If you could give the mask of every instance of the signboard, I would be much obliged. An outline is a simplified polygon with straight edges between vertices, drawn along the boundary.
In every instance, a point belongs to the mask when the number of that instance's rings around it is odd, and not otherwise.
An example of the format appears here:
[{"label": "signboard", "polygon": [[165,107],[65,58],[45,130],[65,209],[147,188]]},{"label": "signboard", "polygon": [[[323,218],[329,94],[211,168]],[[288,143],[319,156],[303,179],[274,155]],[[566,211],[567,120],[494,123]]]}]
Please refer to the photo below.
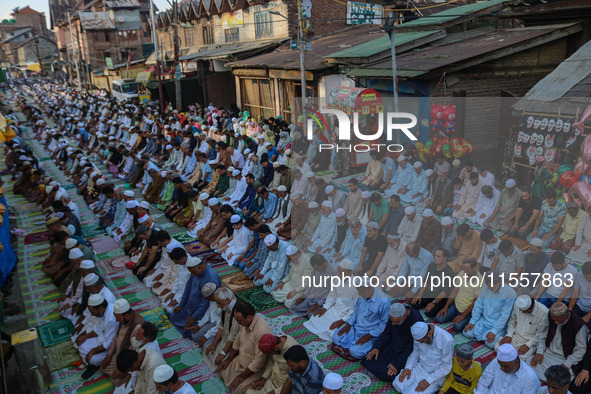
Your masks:
[{"label": "signboard", "polygon": [[222,13],[222,29],[228,29],[243,26],[243,14],[242,10],[237,10],[233,12]]},{"label": "signboard", "polygon": [[106,66],[109,67],[113,67],[113,62],[111,57],[106,57],[105,60]]},{"label": "signboard", "polygon": [[347,1],[347,24],[351,25],[372,24],[382,24],[383,22],[384,11],[382,5],[359,2]]}]

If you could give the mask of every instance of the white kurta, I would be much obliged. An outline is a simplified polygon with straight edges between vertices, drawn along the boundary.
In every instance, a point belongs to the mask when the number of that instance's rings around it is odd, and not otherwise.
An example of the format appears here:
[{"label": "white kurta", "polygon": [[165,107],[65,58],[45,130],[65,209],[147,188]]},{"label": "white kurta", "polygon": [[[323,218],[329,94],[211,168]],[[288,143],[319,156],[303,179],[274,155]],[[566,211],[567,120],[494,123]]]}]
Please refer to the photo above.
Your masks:
[{"label": "white kurta", "polygon": [[[117,331],[118,325],[113,313],[113,303],[109,303],[102,318],[92,316],[93,322],[92,332],[96,333],[97,337],[86,339],[79,347],[81,358],[84,360],[87,354],[93,349],[101,345],[106,348],[112,341]],[[103,361],[107,354],[106,350],[103,352],[94,354],[90,360],[90,365],[98,366]]]},{"label": "white kurta", "polygon": [[525,362],[520,360],[520,367],[515,373],[509,374],[502,371],[499,364],[496,359],[487,366],[479,380],[477,387],[473,394],[535,394],[541,385],[539,380],[532,368]]},{"label": "white kurta", "polygon": [[233,265],[236,259],[242,255],[247,249],[250,243],[251,239],[250,231],[243,225],[238,230],[234,230],[232,240],[228,244],[227,249],[222,253],[222,257],[227,261],[229,265]]},{"label": "white kurta", "polygon": [[575,245],[580,246],[580,249],[576,251],[572,249],[571,250],[568,256],[572,261],[583,262],[591,260],[591,257],[587,254],[591,249],[591,216],[586,214],[579,225],[575,239]]},{"label": "white kurta", "polygon": [[325,216],[323,215],[320,220],[318,226],[311,239],[312,243],[308,250],[311,252],[316,253],[316,249],[320,246],[323,250],[328,249],[332,249],[336,241],[337,234],[336,230],[337,226],[335,214],[332,211],[330,214]]},{"label": "white kurta", "polygon": [[[284,284],[283,288],[279,290],[274,290],[271,294],[276,301],[285,304],[288,308],[294,304],[297,299],[304,296],[303,275],[309,275],[312,270],[309,261],[311,256],[307,253],[303,253],[298,260],[290,263],[290,268],[288,274],[281,280]],[[294,289],[295,293],[291,298],[287,299],[287,295]]]},{"label": "white kurta", "polygon": [[400,224],[398,228],[398,232],[400,236],[402,241],[409,243],[415,242],[417,239],[422,222],[422,218],[415,214],[415,217],[411,222],[406,215],[405,215]]},{"label": "white kurta", "polygon": [[[493,194],[492,198],[488,198],[481,192],[478,199],[476,206],[473,210],[477,213],[468,219],[472,222],[483,226],[485,220],[488,219],[494,210],[498,202],[500,195],[500,191],[496,189],[493,189]],[[480,216],[484,215],[484,217]]]},{"label": "white kurta", "polygon": [[[525,313],[514,304],[512,312],[508,322],[506,336],[512,338],[511,344],[518,350],[522,345],[526,345],[531,349],[527,352],[519,357],[523,360],[527,360],[535,354],[538,337],[538,333],[543,332],[547,332],[548,326],[548,308],[539,302],[535,302],[535,306],[532,313]],[[495,351],[497,351],[500,341],[495,344]]]},{"label": "white kurta", "polygon": [[386,288],[388,277],[396,277],[401,269],[406,253],[407,242],[401,240],[399,246],[395,248],[388,246],[386,251],[374,275],[378,277],[383,288]]},{"label": "white kurta", "polygon": [[197,222],[195,228],[192,230],[187,231],[187,235],[193,238],[197,238],[197,232],[203,228],[205,228],[211,219],[212,215],[212,212],[209,206],[205,206],[204,208],[203,215],[202,219]]},{"label": "white kurta", "polygon": [[435,325],[432,344],[422,343],[414,340],[414,350],[406,361],[405,369],[411,369],[411,377],[400,382],[398,377],[393,380],[393,387],[401,393],[410,393],[415,392],[416,387],[421,380],[426,380],[430,385],[423,393],[430,394],[437,393],[451,370],[454,351],[454,339],[449,333]]},{"label": "white kurta", "polygon": [[348,321],[354,311],[358,296],[357,289],[353,286],[345,286],[341,285],[330,292],[322,308],[327,309],[323,316],[313,316],[303,324],[308,330],[324,340],[331,341],[335,330],[329,330],[332,323],[339,320]]}]

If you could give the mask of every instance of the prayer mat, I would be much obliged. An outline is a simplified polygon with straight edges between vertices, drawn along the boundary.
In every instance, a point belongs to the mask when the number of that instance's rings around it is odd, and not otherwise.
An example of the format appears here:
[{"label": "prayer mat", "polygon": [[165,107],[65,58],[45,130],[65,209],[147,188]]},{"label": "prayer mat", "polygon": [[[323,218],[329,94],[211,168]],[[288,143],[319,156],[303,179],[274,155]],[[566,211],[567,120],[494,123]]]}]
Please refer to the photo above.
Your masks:
[{"label": "prayer mat", "polygon": [[188,243],[183,243],[183,244],[185,248],[186,252],[192,256],[198,256],[198,255],[212,251],[209,247],[204,244],[196,240]]},{"label": "prayer mat", "polygon": [[353,362],[355,362],[359,361],[359,360],[355,358],[350,354],[349,350],[333,343],[328,347],[338,355],[346,360]]},{"label": "prayer mat", "polygon": [[49,368],[51,372],[54,372],[70,366],[74,363],[81,361],[79,353],[72,342],[69,340],[52,346],[43,348],[43,351],[46,357]]},{"label": "prayer mat", "polygon": [[242,272],[238,267],[234,266],[230,266],[226,264],[224,265],[220,265],[216,267],[213,267],[220,277],[222,277],[230,275],[235,273]]},{"label": "prayer mat", "polygon": [[196,241],[196,238],[195,238],[188,236],[186,230],[185,232],[174,236],[174,238],[178,241],[183,244]]},{"label": "prayer mat", "polygon": [[255,286],[252,280],[248,277],[241,271],[239,271],[227,276],[221,278],[224,285],[235,293],[242,291],[248,290],[254,288]]},{"label": "prayer mat", "polygon": [[329,170],[322,170],[324,171],[315,172],[316,176],[320,176],[318,177],[329,175],[334,173],[333,171]]},{"label": "prayer mat", "polygon": [[174,327],[173,326],[165,312],[163,308],[161,307],[148,311],[140,313],[145,320],[154,324],[161,330],[165,330],[169,328]]},{"label": "prayer mat", "polygon": [[249,289],[236,294],[237,298],[238,298],[253,305],[256,311],[260,312],[277,307],[281,304],[274,300],[272,296],[264,291],[262,287],[254,287],[256,288]]},{"label": "prayer mat", "polygon": [[82,231],[84,235],[85,238],[89,238],[94,236],[99,235],[105,234],[105,230],[100,227],[94,226],[93,226],[89,228],[83,228]]},{"label": "prayer mat", "polygon": [[53,382],[50,387],[51,393],[54,394],[68,394],[72,393],[81,394],[101,394],[112,393],[114,389],[110,379],[105,375],[100,372],[95,373],[89,380],[84,380],[80,377],[85,370],[73,367],[69,367],[52,373],[52,378]]},{"label": "prayer mat", "polygon": [[206,262],[213,268],[221,266],[227,266],[227,263],[225,259],[217,252],[213,251],[211,249],[201,254],[197,255],[201,260]]},{"label": "prayer mat", "polygon": [[49,231],[44,231],[40,232],[30,233],[25,237],[24,242],[24,244],[33,244],[42,242],[46,242],[49,238]]},{"label": "prayer mat", "polygon": [[71,332],[72,332],[74,327],[70,320],[66,319],[62,319],[39,327],[37,329],[40,339],[44,347],[55,345],[70,339]]},{"label": "prayer mat", "polygon": [[91,242],[93,251],[97,254],[106,253],[120,248],[120,245],[110,237],[106,235],[102,235],[94,238],[89,242]]},{"label": "prayer mat", "polygon": [[526,240],[517,237],[513,237],[507,234],[504,234],[499,237],[500,240],[504,240],[506,239],[512,242],[513,246],[514,245],[523,251],[528,250],[530,246],[529,242]]}]

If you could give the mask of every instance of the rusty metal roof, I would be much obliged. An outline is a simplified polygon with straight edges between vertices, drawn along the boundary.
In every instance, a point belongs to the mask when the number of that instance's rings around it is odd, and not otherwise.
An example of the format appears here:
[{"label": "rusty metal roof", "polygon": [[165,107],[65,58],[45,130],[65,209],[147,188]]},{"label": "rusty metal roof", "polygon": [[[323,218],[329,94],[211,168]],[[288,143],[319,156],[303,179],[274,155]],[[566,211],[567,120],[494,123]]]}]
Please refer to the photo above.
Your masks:
[{"label": "rusty metal roof", "polygon": [[139,1],[137,0],[107,0],[106,3],[107,7],[112,8],[131,8],[140,7],[141,5]]},{"label": "rusty metal roof", "polygon": [[[444,68],[448,71],[455,66],[460,69],[479,64],[484,61],[491,60],[514,53],[579,32],[583,28],[578,24],[564,24],[531,28],[524,28],[500,30],[473,37],[463,41],[435,47],[426,48],[402,55],[397,58],[397,68],[401,70],[429,72]],[[384,69],[391,68],[391,59],[367,67],[371,68]],[[523,44],[530,40],[532,45]],[[477,58],[481,60],[472,60]]]},{"label": "rusty metal roof", "polygon": [[[311,51],[306,52],[305,61],[306,70],[316,70],[332,67],[324,62],[324,57],[343,49],[368,42],[380,37],[383,33],[379,33],[381,26],[367,25],[360,25],[339,32],[312,40],[311,45]],[[289,69],[299,69],[300,65],[299,50],[292,51],[289,44],[283,45],[272,52],[238,61],[228,64],[229,67],[236,68],[266,68]]]},{"label": "rusty metal roof", "polygon": [[565,60],[553,71],[541,80],[521,99],[512,107],[516,110],[534,112],[557,113],[560,107],[561,113],[575,114],[577,106],[582,106],[586,107],[590,103],[591,91],[591,40],[580,48],[571,56]]},{"label": "rusty metal roof", "polygon": [[79,12],[80,21],[84,30],[111,30],[116,28],[113,22],[109,17],[108,12]]}]

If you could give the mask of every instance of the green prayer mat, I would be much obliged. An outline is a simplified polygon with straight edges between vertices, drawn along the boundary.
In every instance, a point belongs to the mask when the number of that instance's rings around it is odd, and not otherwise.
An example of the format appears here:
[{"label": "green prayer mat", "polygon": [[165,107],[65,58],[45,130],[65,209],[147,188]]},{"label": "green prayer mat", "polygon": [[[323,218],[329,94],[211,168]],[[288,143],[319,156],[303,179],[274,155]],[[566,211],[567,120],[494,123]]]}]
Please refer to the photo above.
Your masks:
[{"label": "green prayer mat", "polygon": [[170,321],[163,308],[159,307],[154,309],[140,313],[143,318],[148,322],[155,324],[160,330],[165,330],[169,328],[173,327],[173,325]]},{"label": "green prayer mat", "polygon": [[274,300],[272,296],[264,291],[262,287],[257,287],[251,289],[240,292],[236,294],[237,298],[241,299],[242,301],[247,302],[254,306],[254,307],[257,312],[261,312],[282,305]]},{"label": "green prayer mat", "polygon": [[63,369],[80,360],[80,357],[78,351],[74,346],[73,342],[69,341],[65,341],[52,346],[43,348],[44,353],[46,357],[50,371],[53,372]]},{"label": "green prayer mat", "polygon": [[57,321],[46,324],[37,328],[39,335],[41,341],[44,347],[55,345],[65,341],[69,339],[74,327],[70,320],[66,319],[62,319]]}]

